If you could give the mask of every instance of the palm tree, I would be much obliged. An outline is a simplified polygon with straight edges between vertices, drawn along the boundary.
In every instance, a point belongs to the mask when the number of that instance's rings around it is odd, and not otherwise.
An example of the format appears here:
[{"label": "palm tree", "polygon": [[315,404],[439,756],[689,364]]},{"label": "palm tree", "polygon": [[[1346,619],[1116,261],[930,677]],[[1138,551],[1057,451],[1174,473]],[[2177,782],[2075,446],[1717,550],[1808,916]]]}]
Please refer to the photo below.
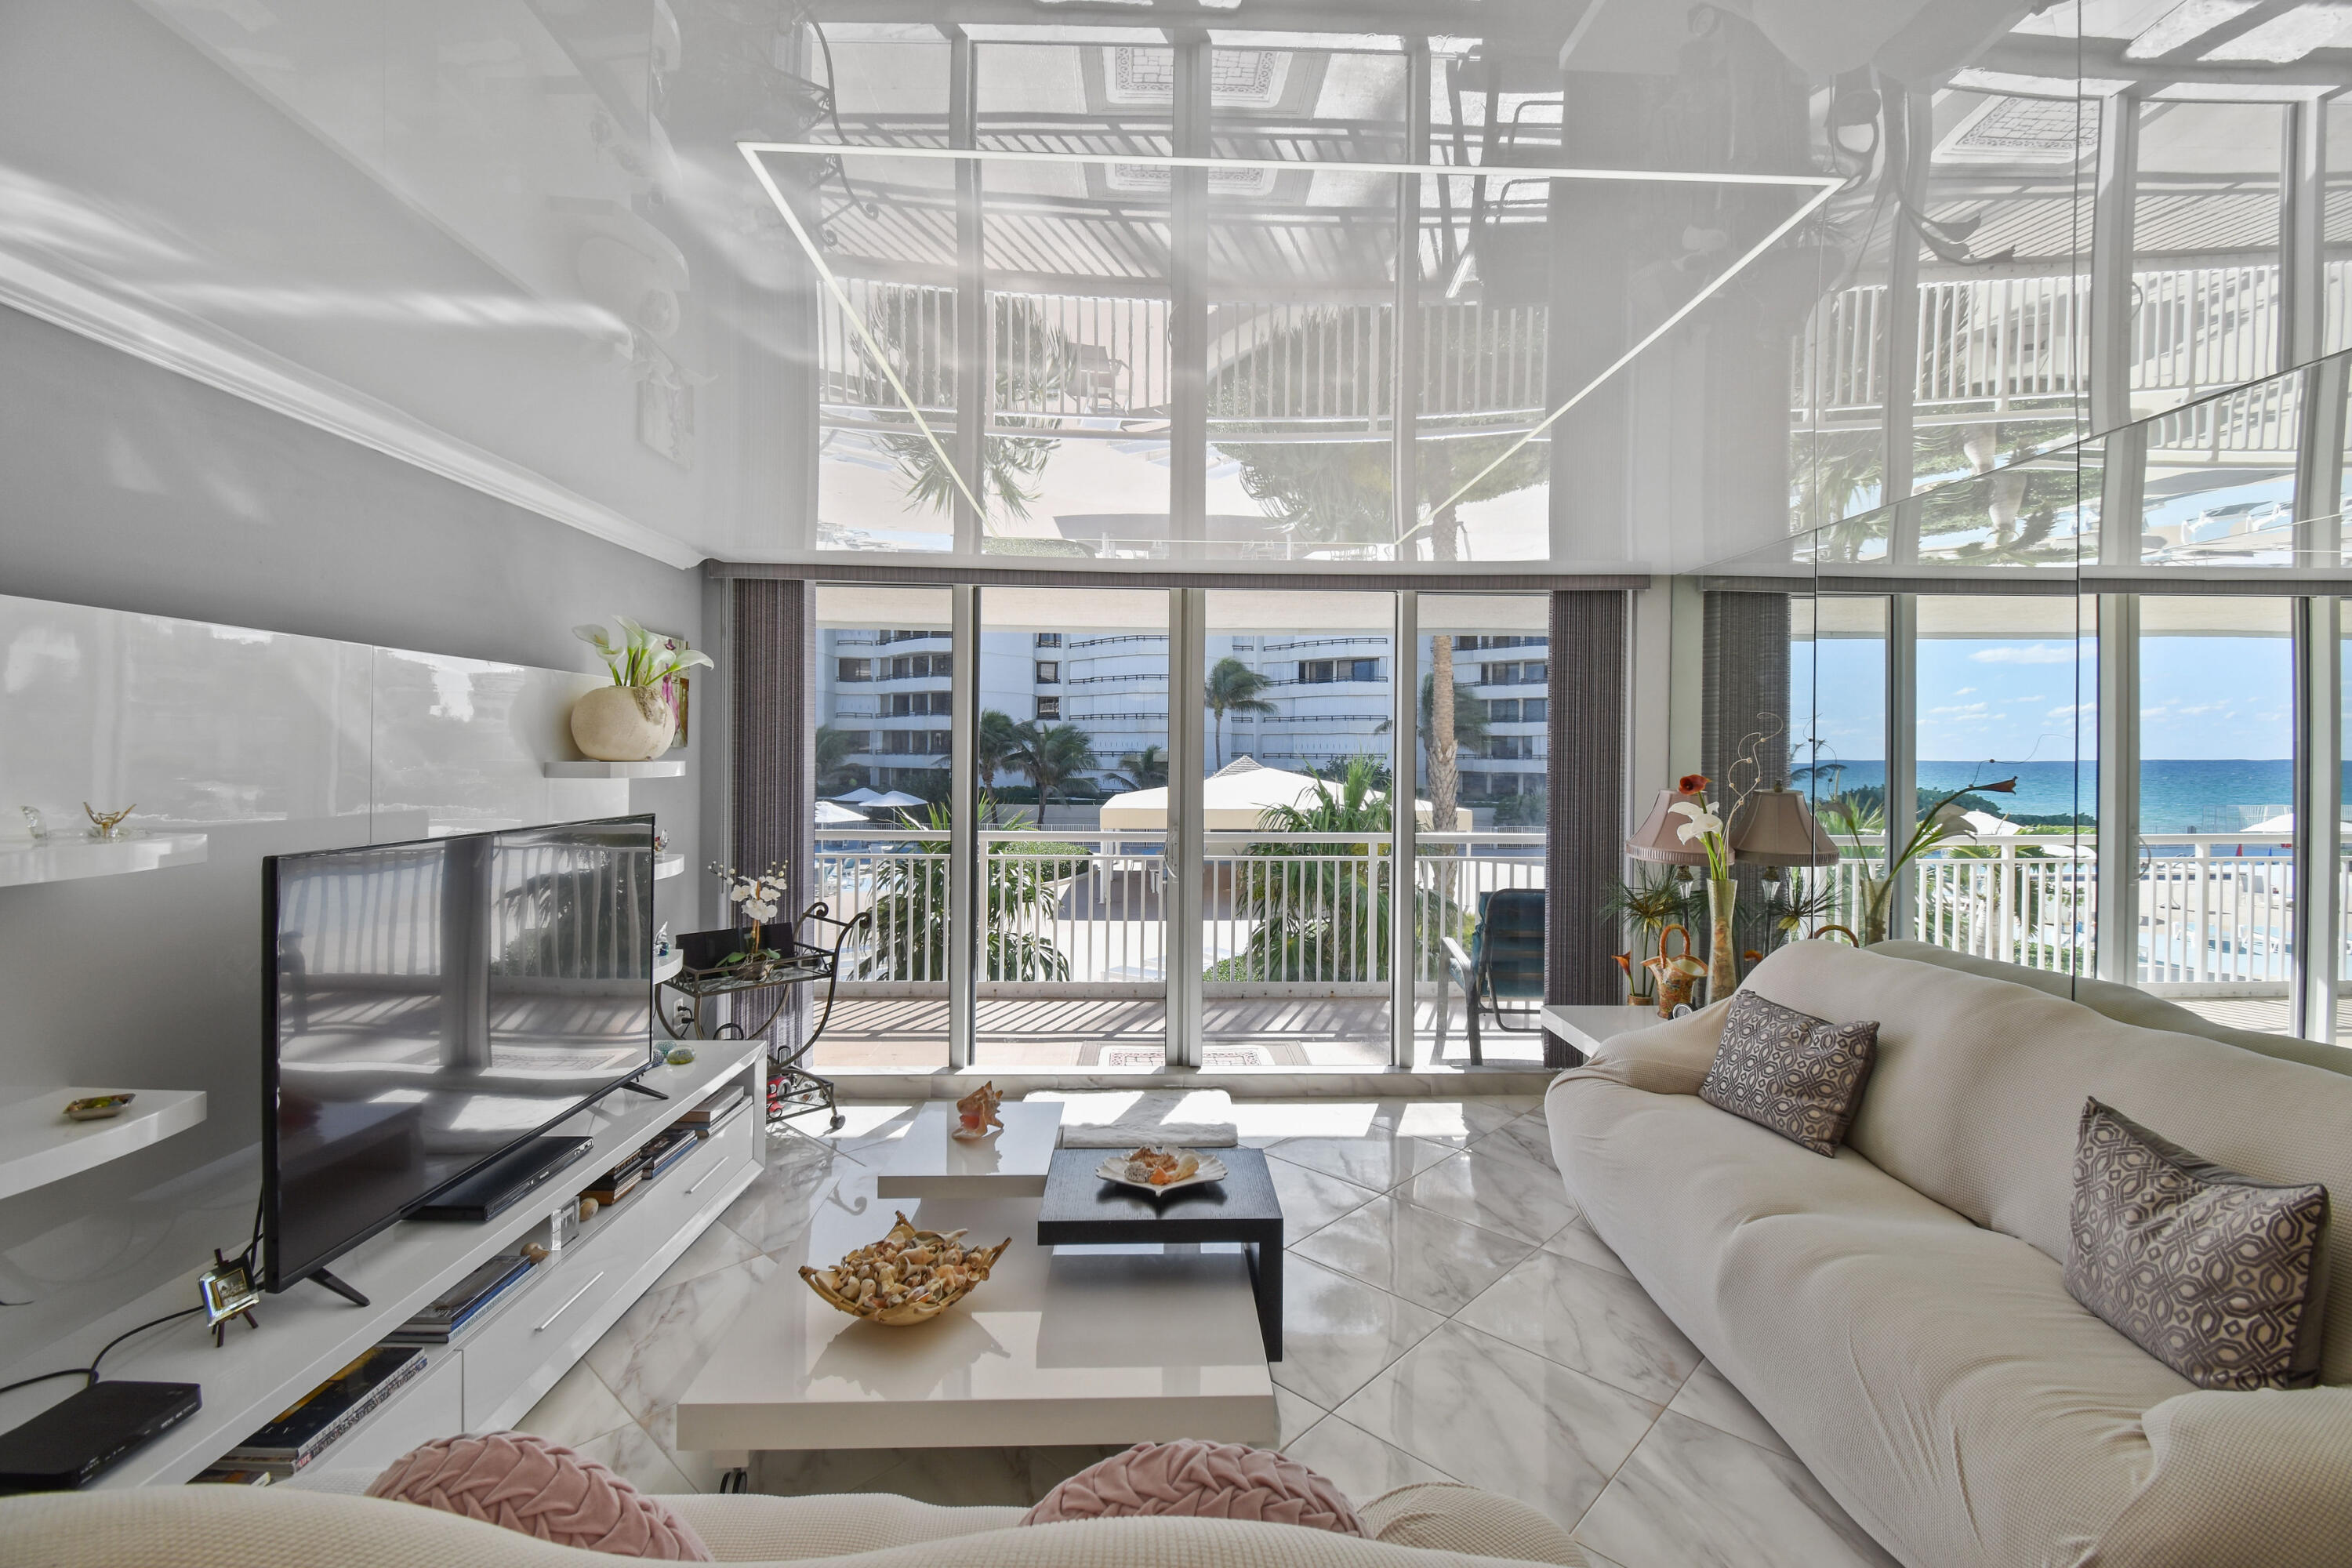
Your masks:
[{"label": "palm tree", "polygon": [[[1020,412],[1056,398],[1076,368],[1076,353],[1065,336],[1029,301],[994,295],[992,338],[994,346],[993,389],[989,416],[992,426],[1058,428],[1060,419]],[[881,291],[866,324],[919,404],[927,407],[955,401],[947,347],[952,341],[954,317],[933,309],[912,289]],[[1049,437],[990,435],[983,441],[982,473],[976,478],[975,495],[983,507],[1001,507],[1013,518],[1025,518],[1038,493],[1038,479],[1059,441]],[[960,489],[940,446],[916,429],[877,437],[903,475],[909,499],[933,510],[952,511]],[[903,414],[886,411],[878,416],[887,424],[911,424]]]},{"label": "palm tree", "polygon": [[1072,723],[1037,725],[1034,723],[1016,726],[1021,742],[1009,765],[1026,774],[1037,789],[1041,820],[1054,791],[1078,774],[1101,768],[1088,732]]},{"label": "palm tree", "polygon": [[1170,783],[1170,765],[1165,749],[1157,744],[1147,744],[1141,751],[1122,754],[1119,764],[1120,770],[1131,788],[1139,790],[1165,786]]},{"label": "palm tree", "polygon": [[1268,807],[1260,815],[1259,832],[1286,835],[1333,835],[1331,843],[1284,842],[1254,846],[1249,853],[1270,863],[1246,867],[1236,900],[1256,924],[1244,950],[1222,967],[1218,978],[1281,981],[1372,980],[1385,977],[1388,967],[1387,867],[1369,837],[1389,831],[1391,810],[1375,759],[1360,755],[1348,759],[1339,780],[1318,782],[1312,795],[1296,804]]},{"label": "palm tree", "polygon": [[1219,660],[1207,676],[1204,703],[1214,720],[1215,752],[1218,768],[1223,767],[1223,724],[1227,712],[1261,715],[1276,713],[1276,705],[1260,695],[1274,685],[1271,679],[1230,655]]},{"label": "palm tree", "polygon": [[990,709],[982,713],[976,742],[975,770],[979,788],[987,806],[987,815],[993,816],[993,783],[998,774],[1014,767],[1016,758],[1023,745],[1022,726],[1003,711]]},{"label": "palm tree", "polygon": [[[933,803],[920,820],[906,813],[906,824],[928,835],[879,861],[876,870],[871,944],[858,965],[860,978],[937,982],[948,978],[950,922],[946,919],[952,811],[946,804]],[[1069,960],[1050,937],[1017,928],[1022,924],[1050,922],[1057,910],[1066,862],[1038,857],[1037,848],[1067,849],[1067,846],[997,845],[991,847],[986,864],[986,977],[994,980],[1060,980],[1068,978]],[[1025,827],[1027,819],[1016,815],[1010,826]]]},{"label": "palm tree", "polygon": [[865,749],[865,736],[860,732],[845,731],[821,723],[814,733],[814,763],[817,789],[821,795],[862,784],[864,770],[850,763],[848,757]]}]

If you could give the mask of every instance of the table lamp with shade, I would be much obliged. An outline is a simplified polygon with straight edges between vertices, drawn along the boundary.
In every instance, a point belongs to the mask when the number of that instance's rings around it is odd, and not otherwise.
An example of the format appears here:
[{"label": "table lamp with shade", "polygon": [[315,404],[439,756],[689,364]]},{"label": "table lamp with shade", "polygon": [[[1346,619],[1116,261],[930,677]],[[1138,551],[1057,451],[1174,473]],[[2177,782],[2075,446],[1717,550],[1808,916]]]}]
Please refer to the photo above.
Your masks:
[{"label": "table lamp with shade", "polygon": [[1763,866],[1765,880],[1780,881],[1781,867],[1836,864],[1842,850],[1811,812],[1803,795],[1790,788],[1756,789],[1738,804],[1727,824],[1727,839],[1738,863]]},{"label": "table lamp with shade", "polygon": [[1686,868],[1706,864],[1706,854],[1699,843],[1684,841],[1678,830],[1689,820],[1671,810],[1680,801],[1704,805],[1704,794],[1666,788],[1658,791],[1652,809],[1627,841],[1627,854],[1635,860]]}]

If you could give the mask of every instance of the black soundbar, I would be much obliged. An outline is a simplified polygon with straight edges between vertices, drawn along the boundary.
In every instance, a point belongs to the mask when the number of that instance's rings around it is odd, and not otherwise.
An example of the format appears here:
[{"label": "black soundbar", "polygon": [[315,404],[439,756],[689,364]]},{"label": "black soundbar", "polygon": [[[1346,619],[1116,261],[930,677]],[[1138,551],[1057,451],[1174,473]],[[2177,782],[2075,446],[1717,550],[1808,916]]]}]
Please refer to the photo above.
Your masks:
[{"label": "black soundbar", "polygon": [[464,1222],[484,1222],[521,1201],[589,1151],[593,1142],[590,1137],[545,1135],[521,1142],[460,1181],[438,1192],[411,1213],[417,1219]]}]

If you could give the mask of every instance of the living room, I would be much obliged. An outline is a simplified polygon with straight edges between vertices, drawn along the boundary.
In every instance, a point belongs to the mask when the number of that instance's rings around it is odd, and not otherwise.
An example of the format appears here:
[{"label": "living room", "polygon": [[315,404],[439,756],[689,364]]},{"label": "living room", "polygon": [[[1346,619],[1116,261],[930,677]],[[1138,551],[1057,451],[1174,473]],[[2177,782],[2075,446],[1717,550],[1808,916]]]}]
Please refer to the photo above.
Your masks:
[{"label": "living room", "polygon": [[738,1560],[1240,1563],[2334,1563],[2352,1559],[2352,1263],[2328,1239],[2352,1091],[2346,752],[2352,36],[2325,4],[1402,2],[1341,21],[1298,5],[275,4],[19,0],[0,19],[0,1563],[584,1561],[580,1552]]}]

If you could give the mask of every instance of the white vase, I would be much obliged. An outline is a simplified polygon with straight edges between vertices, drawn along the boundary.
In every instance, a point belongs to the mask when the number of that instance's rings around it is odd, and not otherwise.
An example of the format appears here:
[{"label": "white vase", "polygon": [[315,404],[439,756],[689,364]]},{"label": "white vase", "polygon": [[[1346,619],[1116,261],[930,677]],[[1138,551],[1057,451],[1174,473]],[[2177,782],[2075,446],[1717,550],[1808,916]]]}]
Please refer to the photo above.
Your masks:
[{"label": "white vase", "polygon": [[576,700],[569,717],[572,736],[581,752],[591,759],[612,762],[636,762],[656,759],[669,748],[675,731],[676,715],[657,689],[614,685],[593,689]]}]

